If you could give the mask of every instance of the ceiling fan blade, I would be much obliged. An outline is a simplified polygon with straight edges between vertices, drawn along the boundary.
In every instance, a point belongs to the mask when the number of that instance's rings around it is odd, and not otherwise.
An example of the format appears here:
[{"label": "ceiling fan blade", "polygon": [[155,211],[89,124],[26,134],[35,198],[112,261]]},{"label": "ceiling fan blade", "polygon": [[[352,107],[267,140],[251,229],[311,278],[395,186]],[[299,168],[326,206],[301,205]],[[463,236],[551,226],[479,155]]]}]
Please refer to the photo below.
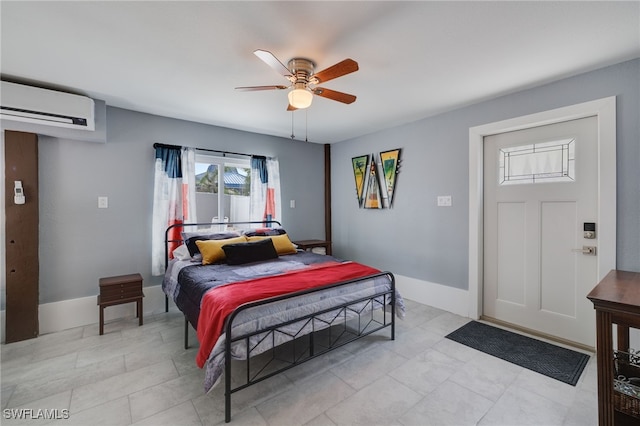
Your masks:
[{"label": "ceiling fan blade", "polygon": [[292,77],[292,75],[288,68],[277,59],[271,52],[264,50],[259,49],[252,52],[268,65],[278,73],[287,78]]},{"label": "ceiling fan blade", "polygon": [[298,109],[298,108],[295,107],[290,104],[289,104],[287,108],[287,111],[294,111]]},{"label": "ceiling fan blade", "polygon": [[271,85],[267,86],[251,86],[237,87],[234,89],[241,90],[250,91],[271,90],[278,90],[287,89],[288,87],[289,86],[279,85]]},{"label": "ceiling fan blade", "polygon": [[319,87],[318,87],[313,90],[313,93],[319,96],[340,102],[347,104],[351,104],[356,100],[356,96],[349,94],[341,92]]},{"label": "ceiling fan blade", "polygon": [[330,67],[318,72],[313,75],[319,84],[342,76],[356,71],[359,69],[358,63],[351,59],[346,59]]}]

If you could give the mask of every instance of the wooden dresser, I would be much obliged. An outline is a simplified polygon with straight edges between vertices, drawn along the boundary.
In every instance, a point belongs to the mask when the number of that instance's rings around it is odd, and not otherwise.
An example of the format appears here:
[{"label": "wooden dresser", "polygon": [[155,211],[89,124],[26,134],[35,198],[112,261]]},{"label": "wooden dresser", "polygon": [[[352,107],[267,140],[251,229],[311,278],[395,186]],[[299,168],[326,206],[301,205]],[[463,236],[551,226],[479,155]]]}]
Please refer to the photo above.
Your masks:
[{"label": "wooden dresser", "polygon": [[617,324],[617,351],[627,352],[629,348],[629,328],[640,328],[640,273],[612,270],[587,296],[593,303],[596,311],[598,390],[598,414],[600,426],[636,424],[640,424],[640,399],[626,395],[614,389],[614,376],[616,367],[625,361],[618,352],[618,360],[614,362],[613,333],[613,324]]},{"label": "wooden dresser", "polygon": [[125,303],[136,302],[136,314],[139,319],[139,326],[143,325],[143,303],[142,278],[140,273],[108,277],[98,279],[99,283],[100,293],[98,297],[98,304],[100,308],[99,329],[99,334],[103,336],[104,326],[104,308],[106,307]]}]

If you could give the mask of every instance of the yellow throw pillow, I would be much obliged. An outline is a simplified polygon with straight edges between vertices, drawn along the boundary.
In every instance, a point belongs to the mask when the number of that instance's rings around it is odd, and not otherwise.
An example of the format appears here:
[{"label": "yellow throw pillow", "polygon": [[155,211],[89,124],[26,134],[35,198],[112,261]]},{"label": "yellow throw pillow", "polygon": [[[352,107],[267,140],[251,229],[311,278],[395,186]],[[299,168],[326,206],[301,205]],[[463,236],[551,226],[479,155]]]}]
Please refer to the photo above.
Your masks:
[{"label": "yellow throw pillow", "polygon": [[247,241],[246,237],[242,236],[241,237],[231,238],[220,240],[199,240],[195,242],[202,256],[202,264],[205,265],[214,263],[225,259],[225,254],[222,247],[227,244],[242,243]]},{"label": "yellow throw pillow", "polygon": [[259,236],[247,237],[248,242],[262,240],[268,238],[272,239],[273,244],[279,256],[280,255],[293,254],[297,252],[296,248],[289,238],[287,234],[281,234],[283,235],[269,236]]}]

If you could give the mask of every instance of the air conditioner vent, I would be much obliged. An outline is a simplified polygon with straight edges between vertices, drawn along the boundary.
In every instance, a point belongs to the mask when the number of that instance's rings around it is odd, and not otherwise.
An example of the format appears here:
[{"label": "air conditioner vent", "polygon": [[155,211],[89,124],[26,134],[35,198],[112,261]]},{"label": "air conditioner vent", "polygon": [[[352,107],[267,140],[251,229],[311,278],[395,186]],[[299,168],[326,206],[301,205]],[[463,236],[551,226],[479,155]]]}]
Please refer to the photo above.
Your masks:
[{"label": "air conditioner vent", "polygon": [[52,90],[2,81],[0,96],[0,118],[10,120],[34,123],[38,124],[95,131],[94,102],[91,98]]}]

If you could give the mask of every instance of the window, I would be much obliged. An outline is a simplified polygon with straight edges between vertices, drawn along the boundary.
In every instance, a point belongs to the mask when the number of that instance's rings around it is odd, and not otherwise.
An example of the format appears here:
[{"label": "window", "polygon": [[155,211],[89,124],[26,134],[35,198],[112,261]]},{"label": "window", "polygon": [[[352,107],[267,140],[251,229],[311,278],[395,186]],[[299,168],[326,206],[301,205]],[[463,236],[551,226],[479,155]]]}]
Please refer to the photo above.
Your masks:
[{"label": "window", "polygon": [[498,183],[502,185],[525,184],[551,182],[575,182],[575,139],[556,141],[524,145],[499,149],[499,166]]},{"label": "window", "polygon": [[199,222],[211,221],[218,222],[228,221],[233,222],[250,220],[250,199],[251,175],[250,160],[204,155],[197,155],[195,171],[197,217]]}]

